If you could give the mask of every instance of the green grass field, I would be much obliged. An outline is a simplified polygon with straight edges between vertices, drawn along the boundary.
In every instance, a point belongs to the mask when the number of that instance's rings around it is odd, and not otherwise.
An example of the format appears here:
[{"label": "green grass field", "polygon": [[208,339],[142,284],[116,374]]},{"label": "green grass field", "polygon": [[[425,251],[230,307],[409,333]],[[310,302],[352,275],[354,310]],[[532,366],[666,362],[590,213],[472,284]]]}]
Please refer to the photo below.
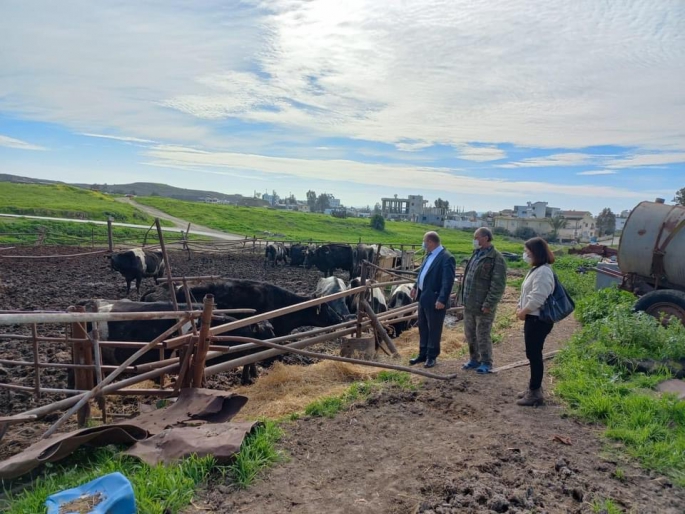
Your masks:
[{"label": "green grass field", "polygon": [[150,216],[127,204],[116,201],[113,197],[96,192],[65,185],[53,185],[21,184],[2,182],[0,186],[0,213],[69,218],[105,221],[110,216],[117,222],[140,224],[148,224],[154,221]]},{"label": "green grass field", "polygon": [[[368,243],[421,244],[424,233],[429,230],[436,230],[435,226],[412,223],[387,221],[385,230],[381,232],[371,228],[368,219],[356,218],[339,219],[328,215],[275,210],[264,208],[254,208],[206,204],[155,197],[136,198],[139,203],[153,207],[183,219],[219,230],[242,235],[304,241],[310,240],[319,241],[357,242],[361,240]],[[470,255],[472,251],[472,231],[464,231],[440,228],[438,230],[446,247],[456,255]],[[508,240],[504,238],[497,238],[495,244],[498,249],[520,253],[523,247],[522,242]]]}]

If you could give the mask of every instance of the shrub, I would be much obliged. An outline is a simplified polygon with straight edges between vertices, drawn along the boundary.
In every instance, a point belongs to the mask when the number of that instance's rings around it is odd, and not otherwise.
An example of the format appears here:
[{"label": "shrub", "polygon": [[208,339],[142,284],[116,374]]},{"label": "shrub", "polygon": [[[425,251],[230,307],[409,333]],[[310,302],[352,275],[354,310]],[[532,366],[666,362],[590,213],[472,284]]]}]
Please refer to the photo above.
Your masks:
[{"label": "shrub", "polygon": [[370,219],[370,226],[374,229],[380,231],[384,231],[385,229],[385,221],[384,217],[380,214],[374,214]]},{"label": "shrub", "polygon": [[593,294],[582,298],[577,302],[575,314],[576,319],[582,323],[587,324],[607,317],[618,308],[632,307],[635,298],[631,293],[620,290],[616,287],[609,287],[611,288],[602,289]]},{"label": "shrub", "polygon": [[492,230],[495,235],[506,236],[511,236],[511,232],[505,228],[503,227],[496,227]]},{"label": "shrub", "polygon": [[518,227],[514,233],[514,236],[521,239],[527,240],[529,239],[537,236],[537,234],[532,228],[528,227]]}]

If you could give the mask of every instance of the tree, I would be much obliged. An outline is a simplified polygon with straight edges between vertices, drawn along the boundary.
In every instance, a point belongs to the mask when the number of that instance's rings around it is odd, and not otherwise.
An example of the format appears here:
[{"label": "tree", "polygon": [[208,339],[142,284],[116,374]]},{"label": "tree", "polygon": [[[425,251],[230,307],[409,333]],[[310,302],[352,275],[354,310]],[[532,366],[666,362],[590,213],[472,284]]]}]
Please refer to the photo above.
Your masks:
[{"label": "tree", "polygon": [[373,212],[375,214],[381,214],[381,204],[377,202],[374,207]]},{"label": "tree", "polygon": [[374,214],[370,219],[370,226],[374,229],[380,231],[384,231],[385,229],[385,221],[384,217],[380,214]]},{"label": "tree", "polygon": [[315,203],[315,211],[323,213],[327,209],[330,207],[330,197],[326,194],[322,193],[316,198]]},{"label": "tree", "polygon": [[605,235],[613,235],[615,231],[616,227],[616,217],[610,208],[604,208],[601,212],[597,217],[596,223],[597,227],[597,232],[598,236]]},{"label": "tree", "polygon": [[568,221],[562,215],[558,215],[548,220],[548,221],[552,229],[552,233],[550,237],[550,241],[557,241],[558,235],[559,230],[566,228]]},{"label": "tree", "polygon": [[309,207],[310,211],[314,212],[315,211],[317,196],[314,190],[308,190],[306,194],[307,203]]},{"label": "tree", "polygon": [[437,208],[441,208],[447,210],[449,209],[449,201],[438,198],[438,199],[434,201],[434,206]]},{"label": "tree", "polygon": [[677,205],[685,206],[685,187],[684,187],[677,191],[673,200]]}]

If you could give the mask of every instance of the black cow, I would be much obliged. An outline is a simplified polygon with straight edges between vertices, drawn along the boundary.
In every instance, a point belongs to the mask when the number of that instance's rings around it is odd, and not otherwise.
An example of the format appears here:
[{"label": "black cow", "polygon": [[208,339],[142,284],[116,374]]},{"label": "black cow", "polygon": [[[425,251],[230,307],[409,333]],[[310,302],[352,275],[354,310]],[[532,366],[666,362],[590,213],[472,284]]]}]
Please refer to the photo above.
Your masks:
[{"label": "black cow", "polygon": [[[199,299],[208,294],[213,294],[217,308],[224,309],[250,308],[255,309],[257,314],[263,313],[286,307],[309,300],[310,297],[301,296],[274,285],[257,281],[237,279],[230,279],[196,286],[190,288],[191,293],[195,299]],[[276,335],[281,336],[289,335],[293,329],[303,326],[310,326],[325,327],[339,323],[344,320],[332,309],[326,303],[319,306],[312,307],[274,318],[270,320]],[[184,292],[180,290],[176,293],[179,301],[183,300]]]},{"label": "black cow", "polygon": [[374,264],[375,260],[376,250],[374,246],[359,243],[354,249],[353,256],[353,268],[352,275],[357,276],[361,275],[361,271],[362,263],[365,260]]},{"label": "black cow", "polygon": [[[408,284],[402,284],[392,288],[388,307],[390,310],[409,305],[414,302],[413,301],[410,294],[411,293],[412,285]],[[402,332],[407,330],[410,326],[409,321],[403,321],[393,325],[395,329],[395,337],[398,337]]]},{"label": "black cow", "polygon": [[305,260],[308,250],[314,251],[315,247],[312,245],[305,245],[297,243],[293,245],[289,248],[290,266],[301,266],[305,264]]},{"label": "black cow", "polygon": [[[328,277],[326,278],[322,278],[318,281],[315,296],[320,297],[325,296],[341,292],[347,289],[343,281],[336,277]],[[343,318],[351,316],[346,301],[345,297],[333,300],[327,303],[335,312]]]},{"label": "black cow", "polygon": [[[173,326],[178,321],[175,319],[161,319],[157,320],[139,320],[96,322],[101,340],[107,340],[129,342],[150,342]],[[172,302],[134,302],[127,300],[89,300],[80,303],[85,306],[86,311],[93,312],[97,309],[98,312],[121,312],[125,313],[174,311]],[[263,340],[275,337],[273,328],[267,321],[237,329],[221,334],[253,338]],[[118,366],[132,356],[138,350],[134,348],[113,348],[103,347],[102,352],[102,364]],[[210,361],[212,365],[245,356],[262,350],[258,348],[224,355]],[[134,364],[141,364],[159,361],[159,350],[150,350],[137,359]],[[250,383],[250,377],[257,377],[256,365],[243,366],[242,384]],[[213,317],[212,326],[236,321],[233,317],[221,315]],[[181,330],[185,334],[192,329],[189,321]],[[225,346],[232,346],[243,343],[230,343],[220,342],[215,344]],[[192,304],[192,310],[202,310],[202,304]],[[165,350],[164,358],[171,358],[172,350]],[[188,311],[187,304],[179,304],[179,309]],[[88,331],[92,327],[88,323]],[[200,324],[198,319],[198,329]]]},{"label": "black cow", "polygon": [[155,283],[164,274],[164,261],[161,251],[152,251],[141,249],[134,249],[126,251],[115,253],[110,256],[112,269],[121,273],[126,280],[127,286],[126,295],[130,292],[131,283],[135,278],[136,284],[136,291],[140,294],[140,286],[141,282],[144,277],[154,277]]},{"label": "black cow", "polygon": [[287,264],[288,249],[281,243],[270,243],[266,246],[265,253],[264,266],[266,269],[267,263],[270,263],[273,268],[280,262]]},{"label": "black cow", "polygon": [[349,272],[352,276],[353,272],[353,254],[352,247],[347,244],[327,244],[319,247],[312,251],[307,252],[305,260],[305,267],[309,270],[312,266],[316,266],[326,277],[331,275],[335,269],[340,269]]},{"label": "black cow", "polygon": [[[373,288],[366,294],[366,299],[375,314],[388,311],[386,300],[382,292],[379,288]],[[349,311],[353,314],[357,312],[357,295],[347,296],[347,302]],[[352,289],[361,286],[361,280],[360,276],[350,280],[349,289]],[[377,281],[370,279],[365,282],[368,284],[372,284]]]}]

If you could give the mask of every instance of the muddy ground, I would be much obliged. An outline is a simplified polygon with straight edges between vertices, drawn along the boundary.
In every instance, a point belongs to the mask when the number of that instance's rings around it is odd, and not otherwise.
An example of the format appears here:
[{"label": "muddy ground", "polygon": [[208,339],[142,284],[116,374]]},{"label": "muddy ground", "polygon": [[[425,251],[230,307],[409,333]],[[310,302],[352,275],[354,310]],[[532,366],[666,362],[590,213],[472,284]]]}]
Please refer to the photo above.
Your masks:
[{"label": "muddy ground", "polygon": [[[544,408],[523,408],[515,405],[516,393],[527,386],[528,367],[520,368],[486,376],[460,371],[461,361],[440,361],[435,370],[443,373],[458,372],[458,379],[449,382],[427,381],[416,391],[388,390],[350,408],[333,419],[305,418],[287,424],[281,448],[287,457],[246,490],[237,491],[226,483],[212,483],[185,514],[240,512],[345,513],[481,513],[492,512],[529,513],[593,512],[593,503],[610,499],[627,513],[685,513],[685,492],[672,486],[666,478],[644,471],[627,461],[600,436],[601,427],[588,426],[565,416],[563,408],[552,398]],[[520,322],[510,328],[495,350],[496,367],[525,358]],[[576,321],[567,320],[555,327],[544,350],[557,350],[577,327]],[[618,480],[613,474],[620,468],[625,472],[625,481]],[[555,436],[570,439],[570,446],[554,440]],[[552,390],[551,378],[546,374],[545,388]]]}]

